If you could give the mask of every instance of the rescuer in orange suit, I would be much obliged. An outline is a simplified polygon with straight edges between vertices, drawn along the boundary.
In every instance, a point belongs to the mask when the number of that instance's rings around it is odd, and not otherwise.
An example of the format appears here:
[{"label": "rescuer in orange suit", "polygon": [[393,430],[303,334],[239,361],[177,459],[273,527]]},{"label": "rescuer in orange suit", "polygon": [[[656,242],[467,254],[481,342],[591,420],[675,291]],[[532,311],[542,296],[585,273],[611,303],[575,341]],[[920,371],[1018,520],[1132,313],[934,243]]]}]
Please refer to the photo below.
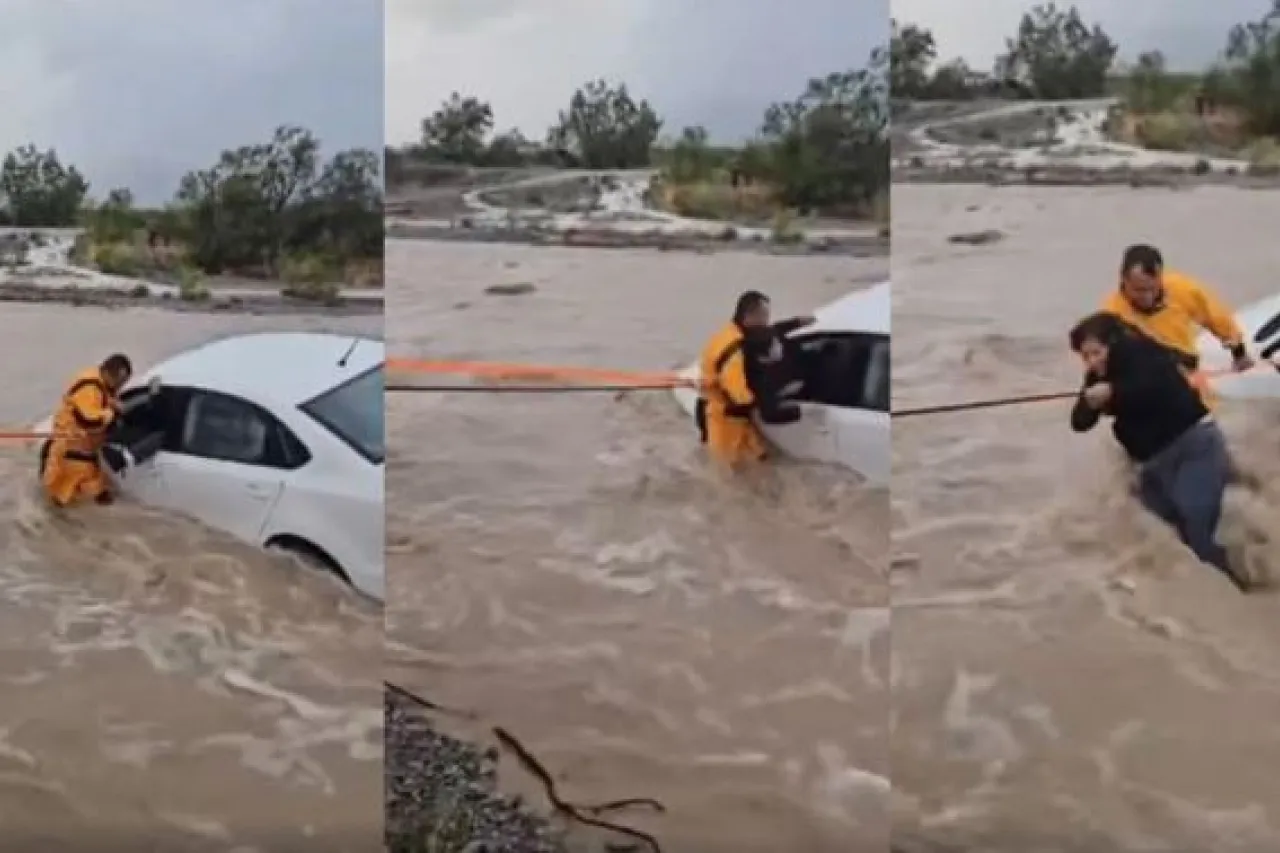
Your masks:
[{"label": "rescuer in orange suit", "polygon": [[79,499],[92,499],[99,503],[110,503],[112,497],[99,457],[107,431],[119,413],[118,395],[132,374],[132,362],[123,354],[113,354],[96,367],[81,372],[74,377],[63,396],[52,423],[53,437],[42,450],[42,483],[48,497],[56,506],[65,507]]},{"label": "rescuer in orange suit", "polygon": [[768,332],[781,336],[813,322],[813,317],[803,317],[770,327],[770,302],[764,294],[749,290],[740,296],[731,321],[714,334],[702,351],[699,364],[700,390],[697,417],[699,427],[710,450],[717,459],[730,465],[761,460],[766,454],[766,444],[751,418],[758,405],[757,396],[748,379],[748,354],[744,345],[748,334]]}]

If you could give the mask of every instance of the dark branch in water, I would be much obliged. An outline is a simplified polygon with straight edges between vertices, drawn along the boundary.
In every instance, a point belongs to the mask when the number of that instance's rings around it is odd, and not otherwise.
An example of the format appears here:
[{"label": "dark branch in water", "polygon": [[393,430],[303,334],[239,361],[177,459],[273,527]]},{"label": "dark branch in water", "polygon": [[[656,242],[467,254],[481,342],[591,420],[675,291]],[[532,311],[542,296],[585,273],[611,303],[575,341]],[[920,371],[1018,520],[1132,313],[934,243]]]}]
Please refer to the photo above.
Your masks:
[{"label": "dark branch in water", "polygon": [[[492,732],[501,744],[514,755],[524,769],[540,782],[547,798],[557,812],[579,823],[629,837],[646,844],[653,853],[662,853],[662,848],[658,840],[651,834],[610,821],[599,819],[598,815],[629,808],[644,807],[659,813],[666,812],[663,803],[651,798],[628,798],[591,805],[581,805],[568,802],[560,797],[553,777],[545,767],[518,738],[502,727],[493,727]],[[384,688],[389,692],[426,710],[456,715],[475,720],[479,716],[473,712],[445,707],[384,679]]]}]

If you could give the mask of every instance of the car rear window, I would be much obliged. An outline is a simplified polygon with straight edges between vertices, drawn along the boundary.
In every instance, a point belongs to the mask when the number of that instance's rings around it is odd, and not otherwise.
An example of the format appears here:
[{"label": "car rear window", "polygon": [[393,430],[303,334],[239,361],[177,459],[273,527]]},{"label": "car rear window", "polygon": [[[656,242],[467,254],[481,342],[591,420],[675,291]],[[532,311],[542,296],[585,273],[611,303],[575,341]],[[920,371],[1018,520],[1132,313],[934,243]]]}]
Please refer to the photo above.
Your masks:
[{"label": "car rear window", "polygon": [[307,414],[374,464],[383,464],[385,460],[385,377],[383,365],[379,365],[343,383],[303,404],[300,408]]}]

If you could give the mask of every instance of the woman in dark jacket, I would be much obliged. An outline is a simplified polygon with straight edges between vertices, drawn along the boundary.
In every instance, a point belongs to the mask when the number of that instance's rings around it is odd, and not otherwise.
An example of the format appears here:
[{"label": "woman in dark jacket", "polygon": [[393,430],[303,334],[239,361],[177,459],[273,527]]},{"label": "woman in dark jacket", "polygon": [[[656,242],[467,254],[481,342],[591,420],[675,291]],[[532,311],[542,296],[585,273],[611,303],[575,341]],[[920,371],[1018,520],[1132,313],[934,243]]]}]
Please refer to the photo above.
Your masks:
[{"label": "woman in dark jacket", "polygon": [[1171,351],[1109,313],[1097,313],[1082,320],[1070,331],[1070,346],[1086,364],[1083,386],[1071,414],[1071,426],[1077,432],[1089,431],[1106,415],[1112,417],[1114,435],[1138,469],[1139,496],[1146,508],[1176,528],[1182,540],[1201,560],[1217,568],[1244,592],[1248,584],[1229,566],[1225,550],[1215,539],[1231,469],[1225,438]]}]

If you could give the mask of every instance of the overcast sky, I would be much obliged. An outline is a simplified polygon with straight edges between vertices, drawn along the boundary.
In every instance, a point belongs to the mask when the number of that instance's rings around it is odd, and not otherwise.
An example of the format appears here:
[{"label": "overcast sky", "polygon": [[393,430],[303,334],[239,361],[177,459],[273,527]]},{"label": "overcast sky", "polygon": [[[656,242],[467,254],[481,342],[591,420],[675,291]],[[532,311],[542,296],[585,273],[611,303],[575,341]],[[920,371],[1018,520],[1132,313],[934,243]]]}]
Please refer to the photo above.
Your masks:
[{"label": "overcast sky", "polygon": [[387,139],[396,144],[417,140],[421,121],[455,90],[491,102],[499,131],[513,126],[540,140],[577,87],[595,77],[626,82],[636,95],[649,99],[668,122],[663,132],[675,134],[685,125],[703,124],[718,138],[739,139],[755,131],[768,104],[798,95],[810,77],[864,65],[871,47],[888,41],[888,0],[387,0]]},{"label": "overcast sky", "polygon": [[[1079,0],[1075,4],[1089,23],[1100,23],[1120,47],[1122,57],[1130,59],[1147,50],[1162,49],[1173,68],[1193,71],[1210,63],[1225,46],[1228,30],[1235,24],[1259,18],[1271,6],[1271,0],[1188,0]],[[990,70],[995,56],[1003,51],[1005,38],[1013,34],[1023,13],[1037,4],[1026,0],[986,0],[980,7],[957,0],[893,0],[893,16],[901,23],[920,23],[933,31],[943,58],[961,56],[978,70]],[[1058,2],[1060,8],[1071,6],[1071,2]]]},{"label": "overcast sky", "polygon": [[64,160],[78,165],[92,183],[91,194],[101,197],[113,186],[129,186],[141,201],[168,201],[185,171],[212,165],[223,148],[266,141],[277,124],[299,124],[317,133],[327,153],[353,145],[381,149],[383,124],[383,3],[379,0],[0,0],[0,149],[6,151],[28,142],[57,149]]}]

